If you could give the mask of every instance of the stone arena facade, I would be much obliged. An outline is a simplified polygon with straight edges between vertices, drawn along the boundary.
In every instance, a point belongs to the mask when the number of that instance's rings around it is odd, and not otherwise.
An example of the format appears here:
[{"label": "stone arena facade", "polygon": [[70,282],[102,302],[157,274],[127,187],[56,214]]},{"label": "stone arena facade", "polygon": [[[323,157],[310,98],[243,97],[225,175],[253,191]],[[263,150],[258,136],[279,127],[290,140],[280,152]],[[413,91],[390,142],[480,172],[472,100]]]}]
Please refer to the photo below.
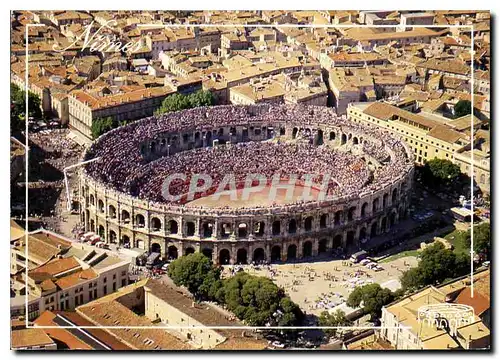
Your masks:
[{"label": "stone arena facade", "polygon": [[[385,146],[390,158],[388,167],[395,158],[404,155],[405,167],[392,181],[383,183],[375,189],[362,191],[358,194],[294,205],[262,207],[254,209],[197,208],[158,202],[139,198],[116,189],[92,175],[89,171],[81,171],[79,189],[81,218],[86,230],[96,232],[108,243],[128,244],[132,247],[161,253],[163,257],[173,258],[195,252],[201,252],[210,257],[214,263],[225,264],[248,263],[252,261],[284,261],[307,258],[330,252],[339,247],[352,251],[370,247],[370,239],[387,232],[407,214],[413,179],[413,151],[402,141],[403,155]],[[350,130],[348,119],[339,120],[333,109],[324,108],[312,111],[306,117],[309,121],[294,121],[293,117],[269,119],[269,106],[247,106],[238,108],[249,116],[238,114],[242,119],[233,124],[224,125],[225,119],[218,120],[222,123],[212,128],[185,125],[184,129],[168,130],[146,135],[129,147],[139,147],[140,155],[147,161],[195,148],[247,141],[264,141],[278,136],[284,141],[293,141],[301,130],[309,131],[314,145],[326,145],[333,148],[348,149],[371,139],[375,136],[358,124]],[[111,131],[97,140],[94,144],[98,149],[103,139],[116,136],[128,125]],[[364,154],[358,154],[372,167],[383,166],[379,160]],[[87,153],[86,160],[94,156],[92,150]],[[322,111],[315,121],[314,111]],[[305,112],[317,107],[304,107]],[[180,112],[189,117],[189,110]],[[199,116],[198,111],[192,111],[194,117]],[[216,116],[219,109],[214,109],[212,115]],[[329,116],[336,121],[323,120]],[[155,121],[148,118],[139,122]],[[221,106],[216,108],[230,108],[233,106]]]}]

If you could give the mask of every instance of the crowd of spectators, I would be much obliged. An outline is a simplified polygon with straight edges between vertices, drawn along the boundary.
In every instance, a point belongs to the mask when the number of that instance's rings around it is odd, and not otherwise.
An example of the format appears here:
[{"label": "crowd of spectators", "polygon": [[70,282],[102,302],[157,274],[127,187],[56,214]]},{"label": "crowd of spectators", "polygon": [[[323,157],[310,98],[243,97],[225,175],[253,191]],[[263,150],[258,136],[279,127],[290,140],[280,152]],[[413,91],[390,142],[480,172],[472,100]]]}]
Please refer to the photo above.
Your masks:
[{"label": "crowd of spectators", "polygon": [[[210,175],[215,185],[227,173],[232,173],[238,178],[249,173],[268,174],[304,174],[316,174],[314,181],[321,183],[322,175],[331,174],[333,180],[328,187],[328,192],[345,200],[355,199],[362,193],[376,190],[404,176],[413,166],[412,155],[400,140],[389,133],[375,127],[351,122],[344,116],[337,116],[332,108],[307,106],[261,105],[257,106],[230,106],[202,107],[146,118],[113,130],[102,136],[92,145],[86,155],[86,160],[99,157],[99,160],[84,166],[87,175],[112,189],[166,206],[174,206],[163,199],[161,186],[167,175],[175,173]],[[309,144],[302,142],[249,142],[179,152],[177,146],[185,133],[210,132],[213,140],[217,139],[218,129],[238,126],[251,127],[260,125],[274,128],[273,137],[281,136],[281,129],[297,128],[295,138],[311,138]],[[326,145],[318,146],[312,145],[312,138],[320,127],[331,129],[342,138],[341,149],[334,149]],[[379,166],[371,173],[362,157],[349,153],[352,147],[360,148],[364,154],[378,162]],[[151,147],[151,140],[155,141],[154,150],[161,152],[161,156],[151,157],[145,155],[144,148]],[[172,183],[176,193],[182,193],[188,189],[185,182]],[[166,137],[170,138],[169,157],[162,148]],[[321,143],[326,144],[329,134],[324,133]],[[246,211],[240,208],[233,211]]]}]

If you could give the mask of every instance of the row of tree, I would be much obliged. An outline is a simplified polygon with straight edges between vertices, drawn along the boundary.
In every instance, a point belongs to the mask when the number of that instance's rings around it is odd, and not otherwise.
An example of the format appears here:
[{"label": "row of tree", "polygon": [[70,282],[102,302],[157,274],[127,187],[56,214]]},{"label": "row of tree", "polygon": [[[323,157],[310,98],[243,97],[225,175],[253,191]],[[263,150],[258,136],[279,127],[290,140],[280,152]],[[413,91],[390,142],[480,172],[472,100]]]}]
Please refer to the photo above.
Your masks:
[{"label": "row of tree", "polygon": [[168,270],[168,274],[177,286],[184,286],[199,300],[214,301],[225,306],[241,320],[252,326],[296,326],[302,323],[304,315],[300,308],[285,294],[284,290],[280,288],[269,279],[265,277],[254,276],[242,271],[227,279],[221,279],[221,270],[213,265],[209,258],[200,253],[195,253],[178,258],[171,263]]},{"label": "row of tree", "polygon": [[155,115],[159,115],[170,112],[178,111],[186,109],[193,108],[201,106],[211,106],[215,104],[215,100],[213,94],[209,91],[199,90],[199,91],[186,95],[181,94],[177,93],[170,95],[164,99],[160,108],[155,111]]},{"label": "row of tree", "polygon": [[[13,83],[11,83],[10,93],[11,105],[11,132],[20,131],[25,128],[26,114],[26,92]],[[36,119],[41,119],[42,117],[41,102],[39,96],[35,94],[28,90],[28,117],[32,117]]]}]

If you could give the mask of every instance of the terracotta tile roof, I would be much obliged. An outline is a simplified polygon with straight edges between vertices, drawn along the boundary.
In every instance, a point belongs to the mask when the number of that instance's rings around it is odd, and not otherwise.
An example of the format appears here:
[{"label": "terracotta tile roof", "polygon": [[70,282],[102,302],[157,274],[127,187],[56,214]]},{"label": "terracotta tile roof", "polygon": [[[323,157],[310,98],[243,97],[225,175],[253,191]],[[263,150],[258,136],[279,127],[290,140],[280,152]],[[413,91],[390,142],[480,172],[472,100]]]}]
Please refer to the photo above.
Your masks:
[{"label": "terracotta tile roof", "polygon": [[[61,316],[77,326],[96,326],[75,312],[54,311],[56,312],[45,311],[35,320],[35,324],[39,326],[59,326],[53,320],[57,315]],[[67,329],[61,328],[50,328],[43,330],[52,338],[63,343],[71,350],[81,349],[88,350],[92,350],[93,347],[72,334]],[[104,330],[93,328],[86,328],[85,331],[109,347],[113,350],[129,350],[132,349],[116,338]]]},{"label": "terracotta tile roof", "polygon": [[474,313],[479,316],[485,311],[490,308],[490,301],[486,298],[480,294],[476,292],[472,298],[470,288],[464,288],[457,297],[454,302],[458,304],[468,305],[474,308]]},{"label": "terracotta tile roof", "polygon": [[31,328],[29,329],[15,330],[11,332],[11,345],[13,349],[18,348],[34,346],[45,346],[54,344],[53,340],[41,329]]},{"label": "terracotta tile roof", "polygon": [[38,267],[29,272],[30,277],[33,274],[45,274],[50,276],[54,276],[71,270],[76,269],[81,266],[75,257],[67,257],[69,258],[54,259],[45,264]]},{"label": "terracotta tile roof", "polygon": [[10,223],[10,236],[11,242],[21,238],[25,235],[25,229],[18,224],[13,220],[11,218]]},{"label": "terracotta tile roof", "polygon": [[79,271],[71,274],[67,276],[61,278],[56,281],[56,285],[63,290],[77,285],[81,283],[84,283],[90,280],[98,278],[98,274],[91,268]]},{"label": "terracotta tile roof", "polygon": [[[143,316],[138,315],[117,301],[109,302],[92,302],[80,307],[76,309],[77,313],[96,325],[107,326],[105,331],[122,340],[127,345],[134,349],[141,350],[186,350],[191,349],[191,346],[172,335],[164,329],[158,328],[159,329],[143,328],[139,329],[111,328],[121,326],[143,326],[151,327],[155,326],[150,320]],[[148,345],[145,341],[149,340],[154,341]]]}]

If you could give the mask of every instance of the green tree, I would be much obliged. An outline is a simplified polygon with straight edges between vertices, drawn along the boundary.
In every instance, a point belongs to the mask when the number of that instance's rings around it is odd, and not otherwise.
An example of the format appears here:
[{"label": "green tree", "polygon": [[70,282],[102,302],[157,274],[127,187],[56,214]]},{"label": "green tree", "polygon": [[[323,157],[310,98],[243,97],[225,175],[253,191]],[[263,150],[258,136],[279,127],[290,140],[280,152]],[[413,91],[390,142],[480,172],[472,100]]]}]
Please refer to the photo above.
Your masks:
[{"label": "green tree", "polygon": [[401,285],[405,292],[406,291],[412,292],[417,290],[424,286],[425,283],[423,277],[422,273],[419,267],[415,267],[408,270],[403,273],[400,279]]},{"label": "green tree", "polygon": [[202,106],[211,106],[215,103],[213,95],[210,91],[205,91],[201,90],[196,92],[189,95],[188,98],[190,105],[191,108]]},{"label": "green tree", "polygon": [[[351,326],[352,322],[347,319],[344,312],[338,309],[335,313],[330,313],[327,311],[323,311],[318,319],[319,326],[330,327],[336,327]],[[323,329],[324,333],[331,337],[331,336],[335,336],[340,332],[340,329]]]},{"label": "green tree", "polygon": [[[491,254],[491,236],[490,232],[491,230],[490,223],[485,222],[478,225],[475,225],[473,234],[474,240],[474,244],[473,248],[474,252],[481,255],[484,260],[490,260]],[[471,243],[471,233],[470,228],[467,232],[463,232],[466,239],[465,238],[466,247],[470,249]]]},{"label": "green tree", "polygon": [[178,111],[190,108],[191,106],[190,102],[187,96],[177,93],[175,93],[166,97],[163,101],[161,107],[154,113],[158,115],[165,113]]},{"label": "green tree", "polygon": [[211,286],[219,286],[215,284],[220,280],[220,269],[214,267],[210,259],[201,253],[193,253],[179,258],[173,261],[168,268],[168,274],[177,286],[184,286],[197,298],[201,298],[206,299],[211,293]]},{"label": "green tree", "polygon": [[469,271],[470,257],[467,253],[463,253],[456,254],[450,249],[445,249],[442,243],[438,242],[428,247],[421,253],[421,259],[417,267],[404,272],[401,278],[401,283],[405,291],[413,291],[427,285],[435,285],[443,282],[447,279],[452,279],[464,275]]},{"label": "green tree", "polygon": [[116,124],[111,117],[108,117],[104,118],[98,118],[93,120],[92,123],[91,128],[91,132],[93,139],[96,139],[103,134],[111,130],[117,126],[117,122]]},{"label": "green tree", "polygon": [[459,118],[460,117],[467,115],[471,113],[471,101],[467,100],[460,100],[454,105],[454,109],[455,117]]},{"label": "green tree", "polygon": [[445,159],[439,159],[435,158],[426,162],[423,171],[424,178],[427,183],[435,187],[441,185],[441,184],[446,185],[450,184],[454,180],[458,179],[461,174],[460,167],[449,160]]},{"label": "green tree", "polygon": [[[25,91],[21,89],[15,84],[11,83],[10,93],[11,99],[11,129],[14,131],[23,130],[25,126],[25,122],[26,118],[25,114],[26,106],[26,95]],[[42,117],[41,102],[39,96],[29,91],[28,94],[28,110],[29,112],[28,117],[32,117],[36,119],[41,119]]]},{"label": "green tree", "polygon": [[376,283],[372,284],[368,284],[360,287],[356,287],[349,297],[346,303],[351,307],[357,307],[361,305],[365,314],[370,314],[373,318],[380,317],[382,307],[394,300],[394,295],[388,288],[382,288],[379,284]]}]

